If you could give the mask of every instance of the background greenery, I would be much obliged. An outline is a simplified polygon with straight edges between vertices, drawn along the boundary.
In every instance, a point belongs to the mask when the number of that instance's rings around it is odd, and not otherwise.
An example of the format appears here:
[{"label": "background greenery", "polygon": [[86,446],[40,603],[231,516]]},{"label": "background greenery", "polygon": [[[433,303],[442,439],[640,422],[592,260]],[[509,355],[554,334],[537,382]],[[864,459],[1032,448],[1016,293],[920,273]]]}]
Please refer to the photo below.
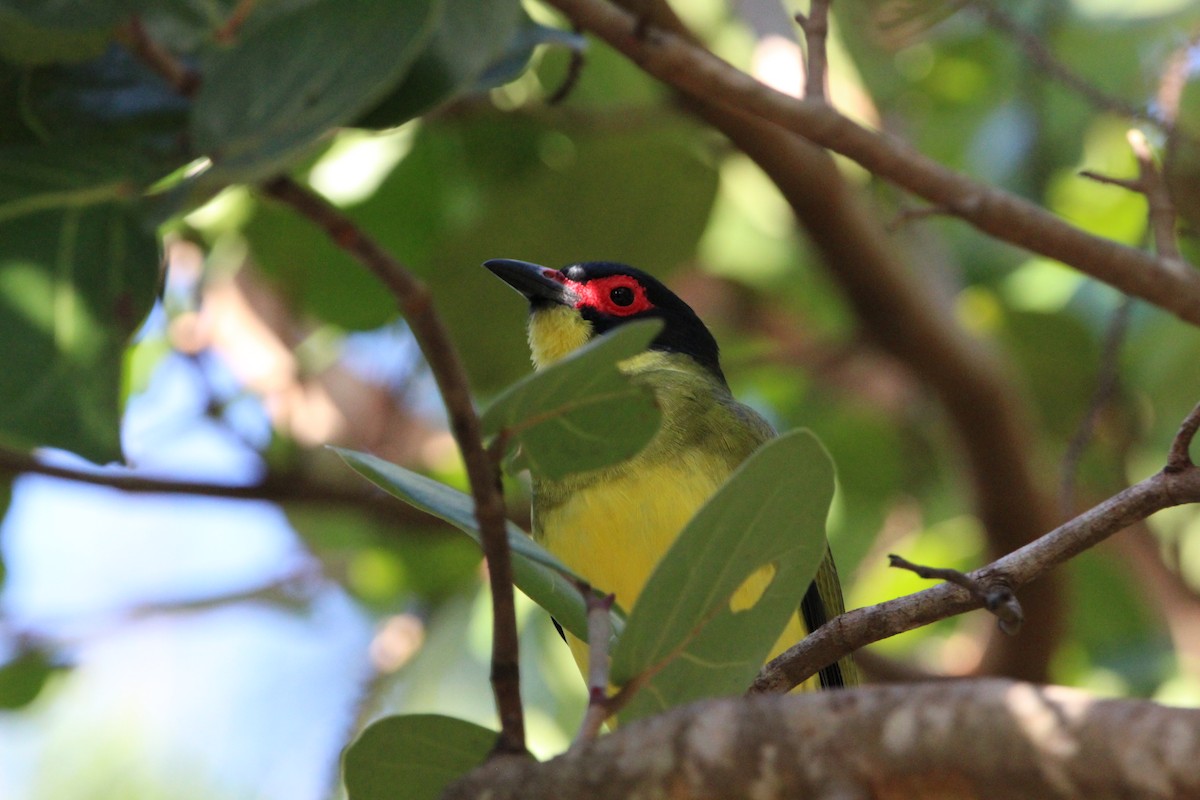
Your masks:
[{"label": "background greenery", "polygon": [[[885,568],[888,550],[918,562],[970,569],[987,559],[954,441],[937,406],[913,377],[863,337],[770,182],[710,131],[682,116],[664,89],[594,42],[566,102],[546,103],[567,78],[575,42],[543,7],[506,2],[359,2],[259,2],[230,38],[217,35],[240,4],[227,1],[1,3],[0,25],[0,442],[12,453],[53,446],[94,463],[226,483],[279,475],[306,497],[278,503],[286,517],[247,502],[117,495],[22,478],[0,538],[7,573],[0,624],[0,701],[0,795],[31,797],[321,797],[333,783],[337,752],[363,722],[388,711],[434,711],[493,725],[487,679],[488,621],[475,546],[448,527],[376,498],[324,443],[369,451],[464,489],[464,479],[425,371],[385,289],[306,221],[253,191],[253,184],[286,168],[329,197],[429,284],[483,403],[528,372],[523,302],[478,265],[505,256],[554,265],[593,259],[621,260],[651,271],[681,292],[716,332],[733,389],[783,430],[803,425],[820,435],[839,472],[830,533],[852,608],[924,587],[914,575]],[[831,99],[849,115],[900,134],[938,161],[1026,196],[1082,227],[1133,246],[1146,244],[1145,201],[1125,190],[1080,179],[1080,169],[1130,177],[1129,122],[1054,81],[973,7],[839,0],[831,54]],[[958,321],[1003,358],[1015,397],[1029,409],[1042,488],[1058,494],[1066,449],[1088,412],[1118,296],[1084,277],[933,216],[894,228]],[[1066,566],[1070,605],[1051,673],[1055,682],[1194,705],[1200,698],[1193,587],[1200,585],[1198,517],[1185,507]],[[1086,453],[1071,469],[1078,510],[1159,468],[1178,421],[1200,397],[1200,333],[1166,314],[1134,304],[1117,357],[1119,387],[1099,412]],[[1152,108],[1165,63],[1200,20],[1196,3],[1080,0],[1004,6],[1089,83],[1137,108]],[[561,750],[582,713],[583,686],[543,611],[522,604],[523,665],[533,747],[543,755]],[[786,80],[791,25],[777,5],[706,0],[677,8],[723,57]],[[880,643],[875,652],[930,673],[970,673],[992,620],[972,614]],[[198,93],[185,99],[131,54],[131,17],[203,77]],[[844,171],[890,222],[910,203],[849,164]],[[1130,539],[1148,534],[1170,570],[1166,578]],[[527,520],[525,487],[513,479],[506,494],[514,518]],[[188,565],[186,588],[167,578]]]}]

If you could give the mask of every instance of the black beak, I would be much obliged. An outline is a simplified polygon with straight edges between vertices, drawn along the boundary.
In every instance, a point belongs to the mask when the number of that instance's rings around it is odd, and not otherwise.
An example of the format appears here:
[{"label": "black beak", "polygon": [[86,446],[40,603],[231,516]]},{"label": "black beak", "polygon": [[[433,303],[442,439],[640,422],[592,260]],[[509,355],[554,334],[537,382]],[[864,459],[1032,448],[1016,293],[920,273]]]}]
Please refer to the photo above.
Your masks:
[{"label": "black beak", "polygon": [[572,307],[578,302],[579,297],[569,286],[565,277],[560,271],[523,261],[508,259],[491,259],[482,264],[503,281],[523,295],[534,306],[549,304],[557,304]]}]

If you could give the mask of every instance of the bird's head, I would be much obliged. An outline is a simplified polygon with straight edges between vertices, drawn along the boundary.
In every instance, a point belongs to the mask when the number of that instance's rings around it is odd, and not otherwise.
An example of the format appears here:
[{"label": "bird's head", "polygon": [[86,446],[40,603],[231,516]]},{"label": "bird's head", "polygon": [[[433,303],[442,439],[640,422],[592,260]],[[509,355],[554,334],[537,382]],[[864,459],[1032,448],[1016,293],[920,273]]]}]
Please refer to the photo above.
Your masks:
[{"label": "bird's head", "polygon": [[507,259],[492,259],[483,265],[526,297],[530,304],[529,341],[535,367],[541,368],[573,351],[593,338],[625,323],[640,319],[655,318],[664,320],[663,330],[650,345],[651,350],[685,354],[724,381],[719,364],[717,343],[704,324],[687,304],[657,280],[644,272],[622,264],[607,262],[587,262],[574,264],[558,270],[526,262]]}]

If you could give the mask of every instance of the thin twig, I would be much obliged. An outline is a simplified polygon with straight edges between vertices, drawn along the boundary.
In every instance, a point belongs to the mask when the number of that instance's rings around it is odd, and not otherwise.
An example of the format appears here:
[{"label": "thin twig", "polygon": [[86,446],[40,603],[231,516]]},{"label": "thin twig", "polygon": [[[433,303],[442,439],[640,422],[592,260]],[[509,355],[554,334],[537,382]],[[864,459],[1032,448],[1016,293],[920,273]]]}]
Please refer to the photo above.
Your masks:
[{"label": "thin twig", "polygon": [[390,290],[428,362],[449,417],[451,429],[464,459],[490,579],[494,623],[491,680],[502,727],[494,753],[525,753],[524,721],[520,695],[517,634],[513,592],[511,554],[508,547],[499,471],[483,445],[479,421],[471,399],[468,381],[459,355],[440,316],[435,311],[428,288],[342,212],[320,196],[283,175],[263,184],[262,190],[323,229],[333,242],[358,260]]},{"label": "thin twig", "polygon": [[1080,170],[1079,176],[1101,184],[1116,186],[1134,192],[1141,193],[1142,189],[1140,180],[1136,178],[1124,178],[1111,176],[1091,170]]},{"label": "thin twig", "polygon": [[587,582],[577,582],[577,588],[586,602],[588,630],[588,657],[587,680],[589,698],[583,721],[571,747],[574,749],[596,738],[605,720],[613,713],[608,703],[609,667],[609,649],[612,632],[610,613],[615,601],[615,594],[598,597]]},{"label": "thin twig", "polygon": [[[0,475],[11,477],[26,474],[39,475],[131,493],[183,494],[217,498],[293,503],[335,504],[365,507],[386,499],[388,495],[372,488],[349,488],[311,480],[301,471],[271,472],[255,484],[234,485],[149,477],[135,474],[123,469],[87,470],[45,463],[32,454],[0,447]],[[414,520],[437,522],[435,518],[414,510]],[[404,508],[404,504],[398,503],[387,512],[393,516],[397,508]]]},{"label": "thin twig", "polygon": [[232,11],[220,28],[215,32],[214,37],[217,42],[228,43],[234,40],[257,4],[257,0],[239,0],[238,4]]},{"label": "thin twig", "polygon": [[938,568],[914,564],[896,554],[889,554],[890,566],[910,571],[925,579],[942,580],[952,583],[965,589],[976,599],[982,602],[984,608],[996,616],[1001,630],[1005,633],[1011,635],[1017,634],[1025,618],[1019,602],[1007,585],[987,585],[957,570],[949,568]]},{"label": "thin twig", "polygon": [[1138,163],[1140,191],[1146,196],[1148,205],[1147,218],[1156,253],[1177,271],[1193,271],[1181,256],[1176,235],[1176,212],[1161,171],[1158,167],[1146,136],[1140,130],[1132,129],[1127,132],[1127,139]]},{"label": "thin twig", "polygon": [[828,13],[832,0],[811,0],[809,15],[798,12],[794,16],[804,33],[806,46],[806,76],[804,97],[816,100],[826,100],[825,88],[827,72],[827,39],[829,31]]},{"label": "thin twig", "polygon": [[1195,467],[1190,455],[1190,447],[1200,427],[1200,404],[1197,404],[1184,419],[1171,445],[1166,466],[1164,471],[1172,473],[1180,473]]},{"label": "thin twig", "polygon": [[[987,587],[1003,585],[1015,590],[1046,574],[1057,566],[1133,524],[1165,508],[1200,502],[1200,469],[1193,465],[1187,451],[1200,426],[1200,403],[1186,417],[1171,446],[1167,465],[1159,472],[1113,496],[1030,543],[984,567],[967,574],[966,578]],[[853,610],[834,618],[763,667],[748,693],[782,693],[803,682],[826,666],[868,644],[981,607],[984,599],[960,586],[948,583],[868,607]]]},{"label": "thin twig", "polygon": [[925,206],[921,207],[901,207],[897,212],[894,218],[884,227],[888,233],[896,233],[906,226],[917,221],[940,216],[952,216],[953,212],[949,209],[939,206]]},{"label": "thin twig", "polygon": [[193,97],[200,87],[201,79],[200,73],[183,64],[176,56],[149,37],[139,15],[134,15],[124,28],[127,44],[137,57],[162,78],[177,93],[183,97]]}]

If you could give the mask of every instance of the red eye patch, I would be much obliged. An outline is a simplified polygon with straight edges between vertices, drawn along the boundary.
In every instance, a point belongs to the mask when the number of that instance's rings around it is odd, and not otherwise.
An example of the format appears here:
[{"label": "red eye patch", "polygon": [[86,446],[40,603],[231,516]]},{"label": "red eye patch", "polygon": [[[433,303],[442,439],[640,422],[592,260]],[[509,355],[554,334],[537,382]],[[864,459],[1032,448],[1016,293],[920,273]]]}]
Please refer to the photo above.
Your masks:
[{"label": "red eye patch", "polygon": [[588,307],[605,314],[616,316],[629,316],[652,309],[654,305],[646,296],[644,287],[634,277],[627,275],[612,275],[571,286],[580,297],[576,307]]}]

